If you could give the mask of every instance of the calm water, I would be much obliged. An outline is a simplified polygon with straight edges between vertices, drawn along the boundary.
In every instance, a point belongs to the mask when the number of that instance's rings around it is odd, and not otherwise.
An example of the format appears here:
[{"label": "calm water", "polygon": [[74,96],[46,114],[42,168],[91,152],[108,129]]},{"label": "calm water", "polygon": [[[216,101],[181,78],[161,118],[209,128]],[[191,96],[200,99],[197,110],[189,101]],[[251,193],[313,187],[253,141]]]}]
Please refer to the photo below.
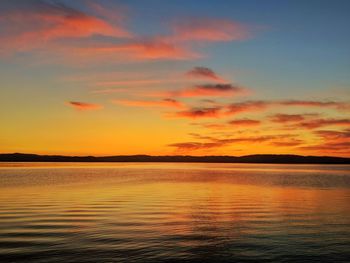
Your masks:
[{"label": "calm water", "polygon": [[84,164],[0,163],[0,262],[193,262],[350,262],[350,166],[311,165],[203,164],[130,164],[126,163],[112,164]]}]

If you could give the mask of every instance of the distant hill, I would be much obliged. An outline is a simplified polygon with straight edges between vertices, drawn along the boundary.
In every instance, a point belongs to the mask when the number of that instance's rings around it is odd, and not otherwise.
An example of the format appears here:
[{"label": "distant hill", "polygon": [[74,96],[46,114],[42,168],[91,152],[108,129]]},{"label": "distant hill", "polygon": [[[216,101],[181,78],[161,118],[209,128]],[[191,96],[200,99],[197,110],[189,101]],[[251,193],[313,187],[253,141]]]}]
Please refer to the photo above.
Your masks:
[{"label": "distant hill", "polygon": [[212,163],[270,163],[283,164],[281,163],[290,164],[350,164],[350,158],[321,156],[311,156],[289,155],[274,155],[267,154],[249,155],[237,157],[233,156],[160,156],[138,155],[130,155],[108,156],[97,157],[93,156],[72,156],[50,155],[22,154],[24,153],[12,153],[10,154],[0,154],[0,162],[189,162]]}]

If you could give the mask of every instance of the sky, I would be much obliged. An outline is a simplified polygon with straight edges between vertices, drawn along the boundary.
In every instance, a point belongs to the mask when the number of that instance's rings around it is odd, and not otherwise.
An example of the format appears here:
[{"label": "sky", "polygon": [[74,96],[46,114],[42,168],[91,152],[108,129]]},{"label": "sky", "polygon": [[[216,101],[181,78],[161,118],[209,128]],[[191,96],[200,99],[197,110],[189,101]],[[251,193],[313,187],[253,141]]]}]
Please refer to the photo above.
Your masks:
[{"label": "sky", "polygon": [[236,1],[214,0],[201,1],[191,0],[164,1],[158,0],[139,1],[133,0],[100,1],[84,0],[70,1],[2,0],[0,6],[0,153],[16,152],[44,154],[82,155],[123,155],[138,154],[161,155],[216,155],[283,154],[350,156],[350,17],[348,13],[350,2],[346,0],[298,0]]}]

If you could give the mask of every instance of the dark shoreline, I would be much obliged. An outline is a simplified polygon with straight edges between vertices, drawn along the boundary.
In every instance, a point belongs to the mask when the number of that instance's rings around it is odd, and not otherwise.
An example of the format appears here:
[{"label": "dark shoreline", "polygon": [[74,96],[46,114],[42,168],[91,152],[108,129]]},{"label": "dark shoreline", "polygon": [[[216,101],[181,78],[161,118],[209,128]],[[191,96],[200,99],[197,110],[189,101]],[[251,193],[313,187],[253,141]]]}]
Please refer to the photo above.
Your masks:
[{"label": "dark shoreline", "polygon": [[17,153],[13,153],[9,154],[0,154],[0,162],[164,162],[213,163],[248,163],[293,164],[350,164],[350,158],[341,157],[319,156],[284,155],[273,155],[267,154],[253,155],[239,156],[241,157],[231,156],[182,156],[178,155],[174,156],[160,156],[136,155],[100,156],[102,157],[90,156],[73,156],[51,155],[41,155]]}]

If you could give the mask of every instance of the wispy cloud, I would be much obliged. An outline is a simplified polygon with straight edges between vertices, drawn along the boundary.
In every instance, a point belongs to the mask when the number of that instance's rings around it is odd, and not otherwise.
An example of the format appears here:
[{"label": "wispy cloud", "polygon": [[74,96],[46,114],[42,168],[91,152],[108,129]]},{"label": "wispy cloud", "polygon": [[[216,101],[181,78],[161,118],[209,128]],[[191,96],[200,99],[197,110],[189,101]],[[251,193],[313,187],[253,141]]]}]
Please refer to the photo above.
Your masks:
[{"label": "wispy cloud", "polygon": [[324,154],[326,153],[339,154],[346,156],[350,156],[350,153],[348,149],[350,148],[350,142],[348,141],[346,142],[329,142],[318,144],[306,146],[302,146],[298,148],[302,150],[303,150],[316,152]]},{"label": "wispy cloud", "polygon": [[78,110],[84,110],[82,111],[89,110],[97,110],[103,108],[102,105],[89,103],[84,102],[70,101],[71,102],[67,102],[67,106],[68,105]]},{"label": "wispy cloud", "polygon": [[272,122],[279,123],[283,123],[298,122],[303,121],[305,119],[304,115],[298,114],[276,114],[270,117],[270,118]]},{"label": "wispy cloud", "polygon": [[236,120],[232,120],[228,122],[229,125],[234,126],[240,127],[245,126],[256,126],[261,124],[261,121],[257,120],[249,119],[234,119]]},{"label": "wispy cloud", "polygon": [[150,38],[135,38],[127,41],[123,43],[115,44],[102,44],[79,48],[77,51],[81,54],[89,56],[103,56],[113,58],[117,57],[132,60],[182,60],[195,59],[201,57],[201,55],[183,46],[172,43],[156,37],[152,37]]},{"label": "wispy cloud", "polygon": [[205,97],[224,96],[228,96],[239,95],[247,93],[247,90],[241,87],[230,84],[204,84],[202,85],[197,85],[192,87],[179,90],[170,92],[171,96],[178,97]]},{"label": "wispy cloud", "polygon": [[279,147],[292,147],[299,146],[306,143],[305,142],[305,141],[300,139],[292,138],[291,139],[278,141],[274,141],[270,143],[271,145]]},{"label": "wispy cloud", "polygon": [[183,118],[197,119],[200,118],[217,118],[221,116],[221,108],[219,107],[209,107],[207,108],[193,108],[186,110],[177,112],[173,114],[169,114],[167,115],[168,117]]},{"label": "wispy cloud", "polygon": [[297,127],[310,129],[314,129],[326,126],[350,126],[350,119],[337,119],[331,118],[333,119],[316,119],[305,121],[298,123],[294,124],[294,127]]},{"label": "wispy cloud", "polygon": [[[283,106],[294,107],[309,108],[307,107],[318,108],[334,108],[338,110],[345,110],[350,109],[350,103],[346,102],[328,101],[314,101],[292,100],[270,101],[257,100],[259,101],[246,101],[237,103],[233,103],[227,106],[227,114],[236,114],[244,112],[258,111],[265,110],[272,107],[279,107]],[[284,115],[278,115],[273,119],[276,121],[286,121],[284,122],[290,121],[293,119],[300,119],[305,117],[301,116],[291,115]]]},{"label": "wispy cloud", "polygon": [[[271,108],[280,107],[298,107],[305,108],[309,107],[328,108],[334,108],[337,110],[347,109],[350,105],[349,103],[343,102],[332,102],[314,101],[306,103],[303,101],[293,101],[292,105],[289,101],[279,101],[249,100],[250,101],[245,101],[228,104],[217,104],[212,107],[195,107],[188,110],[175,113],[173,115],[178,117],[189,118],[198,118],[202,117],[209,118],[215,118],[232,116],[248,112],[261,112]],[[344,119],[330,119],[326,120],[320,119],[313,121],[308,119],[320,115],[316,113],[311,113],[309,114],[304,114],[303,116],[295,114],[277,114],[269,118],[274,122],[285,123],[301,122],[298,125],[306,128],[319,127],[327,125],[347,125],[348,120]],[[195,88],[185,91],[177,91],[177,93],[171,93],[175,98],[177,94],[180,97],[192,96],[202,94],[206,94],[207,90],[203,91],[200,89]],[[214,94],[226,91],[226,89],[232,92],[236,89],[230,89],[231,85],[223,89],[223,91],[210,87],[208,93],[212,92]],[[238,87],[239,92],[243,92],[239,89]]]},{"label": "wispy cloud", "polygon": [[233,103],[227,106],[227,114],[236,114],[244,112],[257,111],[265,110],[265,109],[271,105],[271,102],[263,101],[245,101],[243,102],[237,103]]},{"label": "wispy cloud", "polygon": [[186,107],[180,102],[174,99],[168,98],[158,101],[154,101],[136,100],[113,100],[114,103],[123,105],[127,106],[136,107],[163,107],[178,108],[182,108]]},{"label": "wispy cloud", "polygon": [[121,25],[110,24],[109,22],[97,17],[59,3],[39,1],[29,1],[21,6],[13,5],[3,9],[0,13],[0,23],[3,28],[0,35],[0,48],[6,51],[10,50],[26,50],[46,46],[53,40],[72,38],[82,38],[97,35],[101,35],[117,37],[130,37],[131,34]]},{"label": "wispy cloud", "polygon": [[342,109],[350,109],[350,104],[346,102],[328,101],[317,101],[299,100],[285,100],[278,103],[285,106],[292,106],[311,107],[331,108]]},{"label": "wispy cloud", "polygon": [[235,21],[227,20],[223,19],[205,18],[193,18],[189,19],[182,19],[181,21],[174,23],[172,28],[173,32],[169,39],[176,41],[205,41],[209,42],[226,41],[234,41],[248,39],[251,35],[251,33],[247,26]]},{"label": "wispy cloud", "polygon": [[254,136],[246,137],[224,138],[225,139],[207,136],[201,137],[195,134],[195,138],[203,140],[203,142],[194,141],[188,142],[184,142],[169,144],[170,147],[175,147],[179,151],[185,152],[189,151],[198,150],[203,150],[228,146],[235,143],[261,143],[270,142],[273,140],[290,136],[288,135],[279,136],[273,135]]},{"label": "wispy cloud", "polygon": [[350,141],[350,129],[347,129],[343,131],[333,130],[320,130],[314,131],[314,135],[315,134],[323,139],[323,140],[331,142],[340,141],[345,141],[343,140]]},{"label": "wispy cloud", "polygon": [[207,67],[195,67],[187,72],[186,71],[186,76],[190,77],[191,78],[196,78],[203,79],[201,78],[210,79],[215,81],[219,81],[223,82],[224,80],[219,76],[211,69]]},{"label": "wispy cloud", "polygon": [[205,143],[197,142],[184,142],[180,143],[176,143],[170,144],[167,146],[174,147],[179,151],[183,151],[188,152],[186,151],[200,150],[204,149],[204,150],[208,149],[215,148],[223,146],[223,144],[222,143],[210,142],[203,142]]}]

